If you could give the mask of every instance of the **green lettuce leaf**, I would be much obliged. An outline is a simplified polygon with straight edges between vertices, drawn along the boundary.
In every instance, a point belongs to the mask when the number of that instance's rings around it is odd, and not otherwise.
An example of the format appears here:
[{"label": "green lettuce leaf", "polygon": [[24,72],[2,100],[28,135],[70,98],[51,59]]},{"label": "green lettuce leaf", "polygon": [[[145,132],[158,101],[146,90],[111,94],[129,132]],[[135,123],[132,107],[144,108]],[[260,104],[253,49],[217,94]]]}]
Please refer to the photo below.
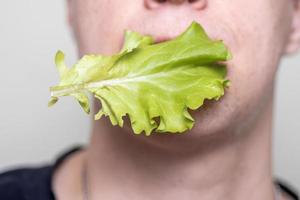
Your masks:
[{"label": "green lettuce leaf", "polygon": [[124,45],[120,53],[111,56],[97,55],[87,55],[71,68],[67,68],[64,62],[64,55],[60,50],[56,55],[55,62],[61,78],[59,85],[50,88],[51,94],[50,106],[56,103],[61,96],[74,96],[88,114],[90,111],[89,100],[86,93],[90,93],[101,102],[102,107],[94,118],[99,120],[103,115],[108,117],[113,125],[123,126],[123,117],[127,115],[130,120],[134,133],[139,134],[143,132],[147,135],[156,132],[181,133],[192,128],[194,124],[194,119],[189,113],[188,109],[197,110],[203,103],[205,99],[213,99],[218,100],[224,93],[229,81],[225,79],[226,73],[225,66],[217,63],[230,59],[231,55],[222,41],[214,41],[209,38],[202,27],[194,21],[182,34],[172,40],[155,44],[150,36],[144,36],[132,31],[126,31]]}]

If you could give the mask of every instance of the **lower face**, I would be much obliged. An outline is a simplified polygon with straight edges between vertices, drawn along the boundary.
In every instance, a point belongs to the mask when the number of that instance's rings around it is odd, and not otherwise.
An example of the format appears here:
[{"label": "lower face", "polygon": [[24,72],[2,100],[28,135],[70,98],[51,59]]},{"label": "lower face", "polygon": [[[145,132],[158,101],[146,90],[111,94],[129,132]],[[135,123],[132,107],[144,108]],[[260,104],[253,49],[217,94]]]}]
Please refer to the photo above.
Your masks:
[{"label": "lower face", "polygon": [[191,138],[210,134],[214,134],[228,130],[234,130],[256,118],[271,100],[274,77],[290,30],[292,3],[287,3],[287,0],[266,0],[260,1],[238,0],[207,0],[206,8],[198,9],[194,8],[186,2],[181,5],[171,5],[171,3],[152,8],[145,7],[144,0],[92,0],[78,1],[74,0],[71,10],[71,19],[78,46],[80,56],[90,53],[111,54],[119,51],[123,41],[123,35],[125,28],[145,34],[149,34],[158,37],[162,35],[172,38],[181,33],[193,20],[199,22],[213,39],[222,39],[229,48],[233,55],[233,59],[228,62],[228,73],[227,78],[232,82],[224,97],[219,101],[210,102],[197,111],[193,111],[193,115],[196,119],[194,128],[191,130],[192,134],[188,134]]}]

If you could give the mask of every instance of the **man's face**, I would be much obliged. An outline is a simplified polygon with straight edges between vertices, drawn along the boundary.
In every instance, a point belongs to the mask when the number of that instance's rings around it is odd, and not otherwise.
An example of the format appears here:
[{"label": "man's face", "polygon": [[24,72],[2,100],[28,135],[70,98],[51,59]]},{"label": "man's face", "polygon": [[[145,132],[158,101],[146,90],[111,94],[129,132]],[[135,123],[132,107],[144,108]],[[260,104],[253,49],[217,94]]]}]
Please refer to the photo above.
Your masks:
[{"label": "man's face", "polygon": [[292,0],[264,0],[260,1],[238,0],[203,0],[191,2],[182,0],[167,1],[163,3],[157,3],[153,0],[69,0],[69,6],[70,22],[73,28],[80,55],[92,53],[109,54],[118,52],[122,46],[124,30],[129,29],[145,34],[153,35],[156,40],[173,38],[182,32],[194,20],[200,23],[213,39],[222,39],[229,48],[233,55],[233,59],[228,64],[228,78],[232,83],[224,97],[219,102],[208,103],[202,108],[192,114],[196,119],[195,127],[191,130],[197,135],[210,134],[232,129],[238,125],[249,124],[271,102],[273,83],[278,64],[287,44],[290,35],[294,9]]}]

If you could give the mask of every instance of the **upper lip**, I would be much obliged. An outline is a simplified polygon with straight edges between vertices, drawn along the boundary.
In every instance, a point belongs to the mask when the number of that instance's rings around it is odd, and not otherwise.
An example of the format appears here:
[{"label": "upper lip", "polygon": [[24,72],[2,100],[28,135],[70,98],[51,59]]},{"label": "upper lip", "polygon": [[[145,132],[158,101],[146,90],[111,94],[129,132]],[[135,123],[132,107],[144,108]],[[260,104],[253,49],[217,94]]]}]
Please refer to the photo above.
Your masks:
[{"label": "upper lip", "polygon": [[163,35],[159,35],[157,36],[153,36],[155,45],[157,43],[159,43],[171,40],[175,38],[177,36],[171,36]]}]

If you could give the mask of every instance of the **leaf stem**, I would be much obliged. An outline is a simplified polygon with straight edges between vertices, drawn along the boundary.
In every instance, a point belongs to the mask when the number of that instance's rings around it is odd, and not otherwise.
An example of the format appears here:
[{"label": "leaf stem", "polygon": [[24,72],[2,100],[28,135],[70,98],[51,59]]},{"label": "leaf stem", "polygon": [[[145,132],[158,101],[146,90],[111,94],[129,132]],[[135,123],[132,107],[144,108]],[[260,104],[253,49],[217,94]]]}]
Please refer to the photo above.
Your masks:
[{"label": "leaf stem", "polygon": [[50,87],[51,97],[58,97],[68,95],[72,93],[78,92],[94,88],[100,88],[108,86],[119,85],[124,85],[124,83],[135,82],[143,82],[148,81],[153,77],[159,78],[167,76],[169,74],[162,72],[159,73],[141,76],[138,76],[132,75],[129,77],[117,79],[112,79],[102,80],[94,82],[83,83],[79,84],[70,85],[56,86]]}]

